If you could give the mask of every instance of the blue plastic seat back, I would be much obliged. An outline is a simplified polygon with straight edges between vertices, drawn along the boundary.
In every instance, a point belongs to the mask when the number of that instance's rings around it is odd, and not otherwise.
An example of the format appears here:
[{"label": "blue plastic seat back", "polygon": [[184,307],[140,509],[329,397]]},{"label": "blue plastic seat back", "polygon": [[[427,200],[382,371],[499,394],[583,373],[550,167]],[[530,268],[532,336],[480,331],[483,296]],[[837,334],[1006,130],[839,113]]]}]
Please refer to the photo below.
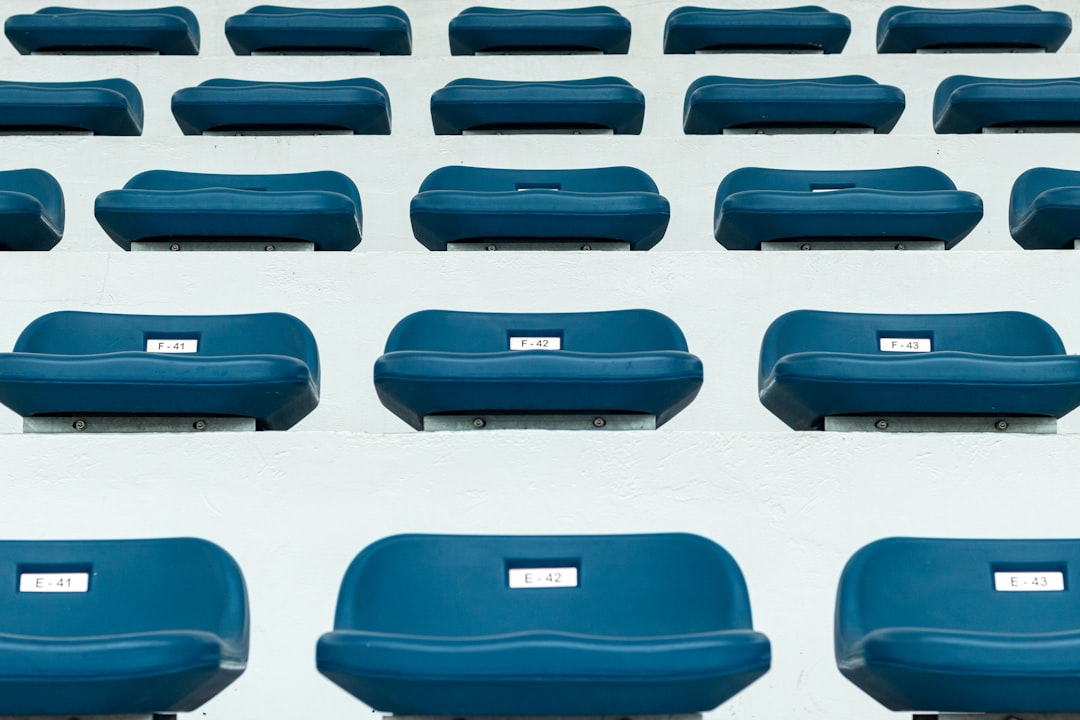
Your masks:
[{"label": "blue plastic seat back", "polygon": [[[49,639],[102,638],[112,636],[175,630],[196,630],[214,634],[224,641],[234,661],[246,660],[248,641],[247,602],[243,577],[234,560],[219,547],[207,541],[190,538],[171,539],[84,541],[0,541],[0,636]],[[19,592],[21,574],[88,573],[89,584],[87,592]]]},{"label": "blue plastic seat back", "polygon": [[992,312],[988,313],[903,315],[846,313],[805,310],[797,310],[783,315],[772,323],[765,334],[761,349],[759,382],[766,379],[779,359],[792,354],[818,352],[881,355],[880,340],[884,338],[929,338],[933,352],[950,351],[985,355],[1013,357],[1064,355],[1065,349],[1059,336],[1049,324],[1034,315],[1018,312]]},{"label": "blue plastic seat back", "polygon": [[[752,627],[749,600],[743,576],[732,557],[715,543],[691,534],[541,537],[401,535],[384,539],[363,550],[349,567],[341,586],[334,628],[435,637],[472,637],[542,630],[619,637],[659,637]],[[570,567],[577,569],[578,587],[553,590],[518,590],[508,587],[510,569]]]},{"label": "blue plastic seat back", "polygon": [[780,93],[785,85],[812,83],[816,85],[843,87],[863,87],[867,86],[882,87],[890,87],[882,85],[870,77],[861,75],[851,75],[816,78],[790,79],[767,79],[732,77],[711,75],[701,77],[690,84],[685,94],[683,110],[684,118],[690,109],[694,94],[698,89],[714,86],[746,86],[775,87]]},{"label": "blue plastic seat back", "polygon": [[411,53],[412,37],[410,20],[405,12],[395,6],[381,6],[361,8],[300,8],[270,5],[259,5],[228,19],[225,26],[226,37],[237,54],[249,54],[254,51],[280,52],[293,51],[369,51],[387,55],[407,55]]},{"label": "blue plastic seat back", "polygon": [[683,6],[672,11],[665,22],[664,37],[664,52],[668,54],[687,54],[702,50],[719,50],[752,49],[767,51],[774,49],[819,49],[826,53],[838,53],[842,51],[850,34],[850,21],[846,16],[830,12],[822,6],[802,6],[778,9],[723,9]]},{"label": "blue plastic seat back", "polygon": [[1080,587],[1080,540],[988,540],[908,538],[886,538],[863,547],[848,561],[840,580],[836,611],[836,649],[838,658],[870,631],[888,628],[920,628],[1004,634],[1048,634],[1080,631],[1080,607],[1073,592],[1008,592],[995,590],[995,572],[1062,572],[1067,591]]},{"label": "blue plastic seat back", "polygon": [[1042,48],[1049,52],[1057,51],[1071,33],[1071,19],[1065,13],[1044,11],[1032,5],[1015,5],[997,8],[963,9],[922,8],[907,6],[893,6],[882,12],[877,25],[877,45],[879,53],[894,53],[913,52],[918,49],[975,47]]},{"label": "blue plastic seat back", "polygon": [[351,179],[340,173],[332,171],[259,175],[242,175],[194,173],[160,170],[151,170],[136,175],[125,184],[124,189],[159,191],[186,191],[216,188],[242,190],[257,192],[289,192],[320,191],[337,193],[350,198],[357,207],[361,207],[359,192]]},{"label": "blue plastic seat back", "polygon": [[956,186],[947,175],[933,168],[921,166],[887,169],[853,170],[792,170],[757,168],[741,168],[731,172],[720,183],[716,197],[715,211],[719,213],[721,202],[734,193],[753,191],[808,192],[821,192],[848,189],[865,189],[895,191],[925,191],[956,190]]},{"label": "blue plastic seat back", "polygon": [[[8,92],[19,93],[25,90],[62,91],[71,91],[73,98],[79,98],[79,91],[100,91],[114,99],[117,94],[125,106],[125,117],[115,117],[118,113],[113,102],[106,108],[113,117],[109,119],[93,117],[90,113],[101,107],[99,97],[93,104],[75,100],[62,104],[53,102],[54,107],[64,110],[59,121],[47,114],[41,114],[27,120],[20,120],[18,124],[24,124],[43,127],[57,126],[64,127],[66,119],[70,117],[81,122],[88,121],[99,134],[141,134],[144,115],[144,108],[141,95],[134,84],[124,79],[113,78],[99,80],[71,82],[38,82],[0,81],[0,104],[11,103],[3,96]],[[85,108],[87,113],[79,112]]]},{"label": "blue plastic seat back", "polygon": [[426,177],[420,187],[420,192],[447,190],[487,192],[509,192],[533,189],[544,189],[583,193],[598,192],[658,192],[658,188],[649,176],[636,168],[626,167],[617,167],[565,170],[533,170],[495,169],[458,166],[447,166],[434,171]]},{"label": "blue plastic seat back", "polygon": [[[1002,79],[963,75],[956,75],[945,78],[934,93],[933,112],[935,131],[961,133],[979,132],[976,128],[1006,125],[1077,124],[1080,120],[1074,106],[1080,96],[1080,78]],[[952,118],[947,112],[955,101],[954,92],[969,88],[981,88],[982,94],[975,108],[964,111],[961,117]],[[1039,99],[1038,103],[1026,101]]]},{"label": "blue plastic seat back", "polygon": [[[1009,221],[1011,226],[1015,226],[1021,217],[1031,210],[1031,206],[1039,196],[1048,191],[1060,188],[1071,188],[1080,189],[1080,171],[1041,167],[1028,170],[1019,176],[1015,182],[1011,191]],[[1077,237],[1080,237],[1080,228],[1077,228]]]},{"label": "blue plastic seat back", "polygon": [[124,352],[146,352],[149,342],[154,340],[173,341],[193,339],[198,341],[195,357],[216,357],[254,355],[272,355],[296,358],[307,365],[317,386],[319,381],[319,363],[316,343],[308,327],[295,317],[281,313],[209,316],[167,316],[114,314],[68,311],[60,311],[41,316],[26,327],[15,343],[14,352],[64,356],[94,355]]},{"label": "blue plastic seat back", "polygon": [[18,193],[31,196],[41,204],[45,216],[50,223],[62,231],[65,223],[65,207],[63,194],[60,185],[52,175],[40,169],[22,169],[20,170],[0,171],[0,193]]},{"label": "blue plastic seat back", "polygon": [[627,310],[598,312],[542,314],[480,313],[434,310],[426,310],[409,315],[398,323],[388,337],[384,352],[419,351],[461,353],[487,353],[508,352],[509,338],[516,335],[561,338],[562,351],[582,353],[620,353],[666,351],[688,351],[686,340],[678,326],[668,317],[651,310]]},{"label": "blue plastic seat back", "polygon": [[452,55],[470,55],[479,52],[497,52],[509,50],[534,51],[541,50],[594,51],[609,54],[624,54],[628,51],[631,33],[631,23],[613,8],[606,5],[575,8],[542,10],[481,7],[470,7],[463,10],[451,21],[448,30]]},{"label": "blue plastic seat back", "polygon": [[[42,49],[92,48],[103,45],[111,47],[116,37],[123,38],[125,43],[137,36],[126,32],[131,28],[137,30],[147,40],[167,44],[144,48],[168,54],[197,54],[200,43],[200,29],[196,15],[186,7],[178,6],[140,9],[100,10],[51,6],[40,9],[30,15],[10,16],[5,23],[5,33],[20,52],[25,54]],[[185,37],[181,40],[174,35],[171,40],[160,35],[161,30],[176,32],[176,20],[183,24]],[[74,33],[80,29],[80,21],[85,21],[88,28],[77,37]],[[56,47],[49,41],[54,38],[62,43]],[[160,27],[153,27],[154,19],[161,23]]]}]

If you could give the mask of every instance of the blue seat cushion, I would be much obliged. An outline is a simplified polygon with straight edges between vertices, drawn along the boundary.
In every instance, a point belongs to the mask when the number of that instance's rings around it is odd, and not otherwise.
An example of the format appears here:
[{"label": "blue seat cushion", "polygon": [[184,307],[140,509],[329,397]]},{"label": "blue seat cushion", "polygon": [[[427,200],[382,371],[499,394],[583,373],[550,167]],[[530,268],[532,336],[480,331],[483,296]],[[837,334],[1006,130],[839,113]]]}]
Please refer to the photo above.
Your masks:
[{"label": "blue seat cushion", "polygon": [[449,23],[449,40],[452,55],[473,55],[479,52],[494,52],[511,51],[524,52],[540,50],[576,52],[593,51],[608,54],[627,54],[632,30],[629,21],[613,8],[605,6],[580,8],[551,10],[529,10],[471,7],[462,11]]},{"label": "blue seat cushion", "polygon": [[[259,430],[287,429],[311,412],[319,401],[319,373],[317,348],[308,328],[293,317],[279,314],[206,317],[164,317],[65,312],[40,317],[23,332],[13,352],[0,354],[0,402],[24,417],[56,415],[107,414],[142,416],[181,415],[253,417]],[[146,351],[146,337],[174,337],[199,339],[199,351],[192,354],[160,354]]]},{"label": "blue seat cushion", "polygon": [[692,82],[686,93],[684,105],[684,132],[688,134],[716,134],[726,129],[747,128],[821,127],[828,128],[872,128],[875,133],[887,133],[895,126],[905,107],[905,96],[899,88],[880,84],[865,76],[847,76],[813,79],[787,80],[769,80],[706,76]]},{"label": "blue seat cushion", "polygon": [[230,17],[225,23],[225,35],[236,55],[249,55],[254,52],[305,53],[377,53],[381,55],[411,55],[411,27],[407,15],[397,7],[385,6],[366,8],[314,9],[261,5],[252,8],[243,14]]},{"label": "blue seat cushion", "polygon": [[[233,661],[233,653],[225,642],[213,633],[201,631],[158,631],[106,637],[79,639],[28,638],[0,633],[0,712],[7,716],[110,715],[161,712],[183,712],[195,710],[237,678],[244,666]],[[34,682],[27,683],[27,668],[33,668]]]},{"label": "blue seat cushion", "polygon": [[[789,426],[799,430],[821,429],[825,416],[888,414],[965,416],[1012,415],[1060,418],[1080,405],[1080,356],[1065,355],[1057,334],[1038,318],[1021,313],[993,313],[962,315],[868,315],[797,311],[782,316],[769,328],[762,344],[759,389],[761,403]],[[877,342],[884,337],[925,338],[931,342],[931,352],[881,352]]]},{"label": "blue seat cushion", "polygon": [[758,250],[763,243],[777,240],[846,239],[888,240],[918,239],[941,240],[948,250],[969,234],[983,216],[982,200],[973,193],[956,190],[949,178],[930,168],[899,168],[891,170],[850,171],[791,171],[745,168],[732,172],[721,184],[716,195],[714,236],[728,250]]},{"label": "blue seat cushion", "polygon": [[0,82],[0,130],[7,132],[52,130],[63,131],[89,131],[96,135],[135,136],[142,134],[143,108],[141,96],[134,84],[122,79],[108,79],[96,81],[54,83]]},{"label": "blue seat cushion", "polygon": [[671,12],[665,24],[664,39],[664,53],[669,54],[690,54],[700,51],[746,51],[769,52],[799,50],[820,50],[826,54],[839,53],[844,47],[850,34],[850,20],[845,16],[818,6],[801,6],[783,9],[745,10],[681,7]]},{"label": "blue seat cushion", "polygon": [[0,237],[0,250],[49,250],[59,242],[63,233],[65,221],[64,199],[59,185],[53,176],[39,169],[0,171],[0,223],[4,230]]},{"label": "blue seat cushion", "polygon": [[994,79],[969,76],[951,76],[940,83],[935,93],[933,108],[934,128],[937,133],[980,133],[984,128],[997,127],[1051,126],[1080,127],[1080,78],[1042,79]]},{"label": "blue seat cushion", "polygon": [[316,250],[352,251],[361,241],[362,213],[359,195],[351,180],[335,171],[274,175],[222,175],[160,171],[151,171],[135,176],[120,190],[107,191],[99,195],[95,203],[95,216],[110,238],[127,251],[134,241],[167,241],[171,239],[240,240],[291,240],[313,242]]},{"label": "blue seat cushion", "polygon": [[1076,171],[1045,168],[1034,168],[1023,173],[1014,183],[1011,194],[1009,219],[1011,235],[1017,243],[1026,249],[1072,249],[1074,240],[1080,238],[1080,172]]},{"label": "blue seat cushion", "polygon": [[1071,33],[1071,19],[1065,13],[1044,11],[1029,5],[976,9],[937,9],[896,6],[887,9],[880,16],[877,29],[878,53],[912,53],[921,49],[1015,49],[1040,48],[1050,52],[1056,52]]},{"label": "blue seat cushion", "polygon": [[425,180],[409,208],[414,235],[429,250],[447,250],[447,243],[493,239],[530,241],[543,240],[610,240],[627,242],[632,250],[647,250],[661,240],[668,225],[669,205],[650,178],[638,170],[626,167],[574,170],[502,170],[453,166],[435,171]]},{"label": "blue seat cushion", "polygon": [[165,8],[128,10],[88,10],[58,7],[46,7],[32,14],[10,16],[5,22],[5,34],[19,52],[25,55],[33,52],[124,51],[152,51],[164,55],[198,55],[200,38],[198,22],[194,14],[185,7],[174,6]]},{"label": "blue seat cushion", "polygon": [[389,134],[391,119],[389,100],[385,87],[376,81],[364,78],[327,82],[277,83],[220,79],[209,80],[196,87],[179,90],[172,96],[172,111],[177,122],[185,135],[197,135],[207,131],[260,130],[264,131],[349,130],[357,134]]},{"label": "blue seat cushion", "polygon": [[453,81],[431,95],[431,112],[435,135],[461,134],[463,130],[562,129],[611,129],[616,134],[640,134],[643,122],[645,102],[643,94],[623,79],[614,77],[601,77],[589,79],[555,82],[527,82],[480,80],[467,78]]},{"label": "blue seat cushion", "polygon": [[376,709],[403,714],[454,715],[581,715],[693,713],[714,708],[763,675],[770,665],[769,639],[753,630],[730,630],[661,638],[617,638],[548,631],[531,631],[485,637],[443,638],[342,630],[323,635],[318,644],[317,665],[329,678]]}]

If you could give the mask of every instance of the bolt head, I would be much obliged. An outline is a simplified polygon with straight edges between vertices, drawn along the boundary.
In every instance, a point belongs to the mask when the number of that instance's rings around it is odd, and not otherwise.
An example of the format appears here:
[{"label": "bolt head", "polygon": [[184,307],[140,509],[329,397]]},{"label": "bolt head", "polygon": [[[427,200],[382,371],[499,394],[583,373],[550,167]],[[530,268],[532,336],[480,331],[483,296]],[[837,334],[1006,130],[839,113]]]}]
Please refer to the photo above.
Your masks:
[{"label": "bolt head", "polygon": [[498,247],[494,244],[490,244],[486,245],[485,250],[490,251],[496,251]]},{"label": "bolt head", "polygon": [[193,429],[197,431],[204,431],[207,427],[207,423],[203,420],[198,420],[193,423]]},{"label": "bolt head", "polygon": [[602,417],[597,417],[592,420],[594,427],[601,428],[606,426],[606,420]]},{"label": "bolt head", "polygon": [[889,424],[885,419],[880,419],[875,422],[875,427],[880,430],[884,430],[888,428]]},{"label": "bolt head", "polygon": [[73,428],[78,431],[82,431],[86,428],[87,424],[85,420],[80,419],[73,422]]},{"label": "bolt head", "polygon": [[472,423],[474,427],[478,429],[486,427],[486,422],[483,418],[479,418],[479,417],[474,419]]},{"label": "bolt head", "polygon": [[801,245],[800,250],[804,251],[808,251],[812,249],[812,247],[810,243],[805,243]]},{"label": "bolt head", "polygon": [[275,245],[271,244],[267,244],[264,248],[264,250],[268,252],[272,252],[276,250],[276,249]]},{"label": "bolt head", "polygon": [[995,428],[1000,431],[1007,430],[1009,426],[1008,422],[1004,420],[998,420],[995,424]]},{"label": "bolt head", "polygon": [[172,243],[170,246],[170,251],[180,251],[181,247],[179,243]]}]

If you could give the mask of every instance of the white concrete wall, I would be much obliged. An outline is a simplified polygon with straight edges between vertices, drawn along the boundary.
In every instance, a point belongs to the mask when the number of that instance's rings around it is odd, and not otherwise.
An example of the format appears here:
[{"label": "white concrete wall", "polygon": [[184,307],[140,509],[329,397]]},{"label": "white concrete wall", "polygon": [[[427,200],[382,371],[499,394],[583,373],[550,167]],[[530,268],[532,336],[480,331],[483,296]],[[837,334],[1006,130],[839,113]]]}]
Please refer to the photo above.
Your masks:
[{"label": "white concrete wall", "polygon": [[[931,100],[938,81],[956,72],[1004,77],[1076,76],[1077,37],[1057,55],[876,56],[873,31],[884,0],[835,0],[828,7],[851,17],[854,34],[844,54],[829,56],[662,56],[662,22],[678,2],[635,0],[614,3],[634,24],[629,56],[450,58],[445,24],[469,3],[402,1],[413,22],[415,55],[408,57],[233,57],[222,34],[224,19],[254,4],[248,0],[188,0],[202,22],[203,54],[198,57],[22,57],[0,46],[0,80],[69,80],[124,76],[139,85],[147,105],[146,135],[140,138],[0,137],[0,168],[42,167],[58,177],[68,200],[67,236],[51,254],[5,254],[0,263],[0,348],[7,348],[31,319],[57,309],[158,313],[291,312],[310,324],[319,341],[324,374],[321,406],[292,432],[234,436],[20,436],[20,418],[0,410],[0,535],[11,538],[72,538],[200,535],[235,553],[248,579],[254,618],[250,671],[200,712],[211,720],[356,717],[369,711],[314,671],[314,642],[331,624],[337,585],[350,558],[369,542],[398,532],[555,533],[690,531],[709,536],[731,550],[747,575],[758,628],[774,641],[774,670],[711,717],[884,718],[891,716],[838,675],[831,656],[832,601],[844,559],[866,542],[891,534],[993,537],[1075,537],[1080,416],[1063,420],[1061,437],[828,435],[792,433],[758,404],[755,365],[762,332],[777,315],[798,308],[883,312],[1029,310],[1053,323],[1071,350],[1080,351],[1080,318],[1074,296],[1080,254],[1023,252],[1007,235],[1007,201],[1012,181],[1037,165],[1080,168],[1080,142],[1075,135],[935,136],[931,127]],[[431,307],[501,311],[565,311],[649,307],[675,318],[707,368],[705,386],[694,404],[657,433],[417,435],[377,403],[370,370],[392,325],[409,312]],[[987,217],[953,253],[728,253],[711,236],[713,195],[721,177],[737,167],[865,168],[930,164],[984,198]],[[669,234],[653,252],[638,254],[428,253],[411,237],[407,204],[428,171],[453,163],[524,168],[634,165],[651,174],[673,206]],[[127,254],[114,247],[92,218],[94,196],[152,168],[216,172],[289,172],[335,168],[356,180],[365,204],[365,241],[352,254]],[[687,137],[681,132],[681,106],[686,86],[699,76],[812,77],[860,72],[905,89],[909,108],[891,136]],[[395,119],[390,137],[186,138],[168,111],[172,92],[212,77],[309,80],[370,76],[388,86]],[[608,74],[625,76],[647,95],[645,130],[641,136],[435,137],[428,116],[429,94],[454,77],[565,79]],[[31,12],[45,3],[5,0],[4,13]],[[503,6],[560,7],[563,2],[516,0]],[[1058,0],[1041,6],[1075,13],[1075,3]],[[158,7],[157,0],[128,0],[123,7]],[[84,0],[81,7],[116,7],[122,3]]]}]

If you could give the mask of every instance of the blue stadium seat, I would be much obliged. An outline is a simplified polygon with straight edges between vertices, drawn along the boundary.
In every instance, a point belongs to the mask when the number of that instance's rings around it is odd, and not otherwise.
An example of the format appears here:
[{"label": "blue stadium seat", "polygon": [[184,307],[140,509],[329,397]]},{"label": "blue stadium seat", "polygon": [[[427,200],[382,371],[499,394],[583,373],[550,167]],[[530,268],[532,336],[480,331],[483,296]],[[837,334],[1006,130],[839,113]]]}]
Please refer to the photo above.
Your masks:
[{"label": "blue stadium seat", "polygon": [[485,7],[470,7],[458,14],[448,25],[451,55],[474,55],[478,53],[517,53],[546,52],[624,54],[628,52],[631,34],[630,22],[613,8],[606,6],[583,7],[585,8],[541,10],[501,9]]},{"label": "blue stadium seat", "polygon": [[319,363],[316,342],[307,326],[293,316],[275,313],[216,316],[160,316],[65,312],[47,314],[29,324],[17,340],[13,352],[0,354],[0,402],[25,418],[40,416],[105,415],[142,416],[199,416],[255,418],[257,430],[285,430],[298,422],[317,406],[319,391]]},{"label": "blue stadium seat", "polygon": [[851,28],[850,20],[845,16],[818,6],[801,6],[781,9],[746,10],[681,7],[671,12],[666,21],[664,33],[664,53],[669,54],[691,54],[697,52],[821,52],[825,54],[841,53],[848,39]]},{"label": "blue stadium seat", "polygon": [[431,96],[431,112],[435,135],[460,134],[464,131],[563,130],[586,130],[607,129],[616,134],[641,134],[645,103],[644,95],[625,80],[615,77],[601,77],[588,79],[554,82],[527,82],[482,80],[467,78],[452,81]]},{"label": "blue stadium seat", "polygon": [[1074,240],[1080,239],[1080,171],[1055,169],[1042,167],[1026,171],[1014,183],[1011,194],[1009,220],[1011,235],[1017,243],[1026,249],[1070,249],[1074,247]]},{"label": "blue stadium seat", "polygon": [[716,708],[770,669],[770,644],[764,635],[753,630],[747,589],[738,565],[724,549],[703,537],[683,534],[609,536],[477,536],[397,535],[364,548],[346,571],[338,601],[334,629],[318,641],[317,666],[325,676],[376,710],[404,715],[469,716],[584,716],[694,713]]},{"label": "blue stadium seat", "polygon": [[881,415],[945,416],[1033,416],[1058,419],[1080,405],[1080,356],[1066,354],[1059,336],[1046,322],[1029,314],[1014,312],[942,315],[896,315],[840,313],[800,310],[783,315],[771,324],[762,341],[759,380],[761,404],[795,430],[821,430],[825,417]]},{"label": "blue stadium seat", "polygon": [[68,132],[88,132],[95,135],[118,136],[141,136],[144,115],[142,99],[136,87],[125,79],[108,79],[95,81],[73,82],[0,82],[0,133],[39,132],[43,131]]},{"label": "blue stadium seat", "polygon": [[772,80],[709,76],[694,81],[687,90],[684,105],[684,130],[686,134],[715,134],[734,129],[773,130],[816,128],[823,130],[834,130],[850,128],[870,128],[875,133],[887,133],[895,126],[905,107],[905,95],[899,88],[881,84],[865,76],[850,75],[837,77],[789,80]]},{"label": "blue stadium seat", "polygon": [[886,538],[863,547],[848,562],[841,577],[836,608],[835,649],[839,669],[853,683],[889,709],[922,712],[999,713],[1076,713],[1080,708],[1080,606],[1075,597],[1080,587],[1080,540],[1018,540]]},{"label": "blue stadium seat", "polygon": [[132,242],[225,241],[273,242],[281,240],[313,243],[316,250],[352,251],[361,241],[362,217],[361,201],[356,187],[348,177],[332,171],[274,175],[223,175],[153,170],[136,175],[120,190],[107,191],[99,195],[95,203],[95,216],[110,237],[125,250],[130,250]]},{"label": "blue stadium seat", "polygon": [[162,8],[129,10],[91,10],[60,7],[46,7],[32,14],[10,16],[5,23],[5,35],[23,56],[36,52],[67,53],[106,53],[155,52],[162,55],[198,55],[201,36],[197,19],[188,8],[174,6]]},{"label": "blue stadium seat", "polygon": [[667,316],[648,310],[553,314],[518,314],[476,313],[429,310],[412,314],[396,324],[374,369],[375,390],[385,406],[416,429],[424,429],[425,416],[493,413],[593,415],[607,413],[653,415],[660,426],[688,405],[698,393],[704,377],[700,359],[689,353],[682,331]]},{"label": "blue stadium seat", "polygon": [[966,236],[982,218],[982,200],[974,193],[959,191],[945,174],[930,167],[907,167],[894,169],[813,171],[742,168],[729,173],[719,185],[715,204],[715,239],[728,250],[761,250],[764,243],[780,241],[827,242],[811,245],[815,249],[835,240],[906,245],[911,240],[941,241],[948,250]]},{"label": "blue stadium seat", "polygon": [[0,541],[0,716],[103,716],[194,711],[234,681],[245,669],[248,652],[248,613],[244,580],[234,560],[218,546],[200,539],[174,538],[147,540],[53,541]]},{"label": "blue stadium seat", "polygon": [[388,94],[384,86],[372,79],[356,78],[336,81],[285,83],[223,79],[208,80],[195,87],[182,89],[174,93],[172,100],[173,114],[184,135],[197,135],[207,132],[317,133],[321,131],[351,132],[355,134],[390,134],[391,114]]},{"label": "blue stadium seat", "polygon": [[61,187],[52,175],[40,169],[26,169],[22,170],[0,171],[0,250],[48,251],[59,242],[63,235],[65,220],[65,207]]},{"label": "blue stadium seat", "polygon": [[1080,131],[1080,78],[1042,79],[994,79],[969,76],[951,76],[942,81],[935,92],[933,107],[934,129],[939,134],[962,134],[979,133],[987,129],[1012,129],[1067,128]]},{"label": "blue stadium seat", "polygon": [[618,242],[634,250],[648,250],[662,239],[669,221],[669,205],[649,176],[637,169],[626,167],[568,170],[513,170],[451,166],[438,169],[426,177],[409,207],[414,236],[429,250],[445,250],[454,243],[488,244],[497,240],[510,244],[565,241],[578,248],[581,244]]},{"label": "blue stadium seat", "polygon": [[1044,11],[1028,4],[1008,7],[976,9],[936,9],[895,6],[884,11],[879,19],[877,30],[878,53],[913,53],[919,50],[943,50],[1010,51],[1040,49],[1050,52],[1056,52],[1071,33],[1071,19],[1065,13]]},{"label": "blue stadium seat", "polygon": [[399,8],[390,6],[344,9],[313,9],[261,5],[252,8],[243,14],[230,17],[225,24],[225,36],[236,55],[248,55],[255,53],[290,54],[355,54],[410,55],[412,43],[409,17]]}]

